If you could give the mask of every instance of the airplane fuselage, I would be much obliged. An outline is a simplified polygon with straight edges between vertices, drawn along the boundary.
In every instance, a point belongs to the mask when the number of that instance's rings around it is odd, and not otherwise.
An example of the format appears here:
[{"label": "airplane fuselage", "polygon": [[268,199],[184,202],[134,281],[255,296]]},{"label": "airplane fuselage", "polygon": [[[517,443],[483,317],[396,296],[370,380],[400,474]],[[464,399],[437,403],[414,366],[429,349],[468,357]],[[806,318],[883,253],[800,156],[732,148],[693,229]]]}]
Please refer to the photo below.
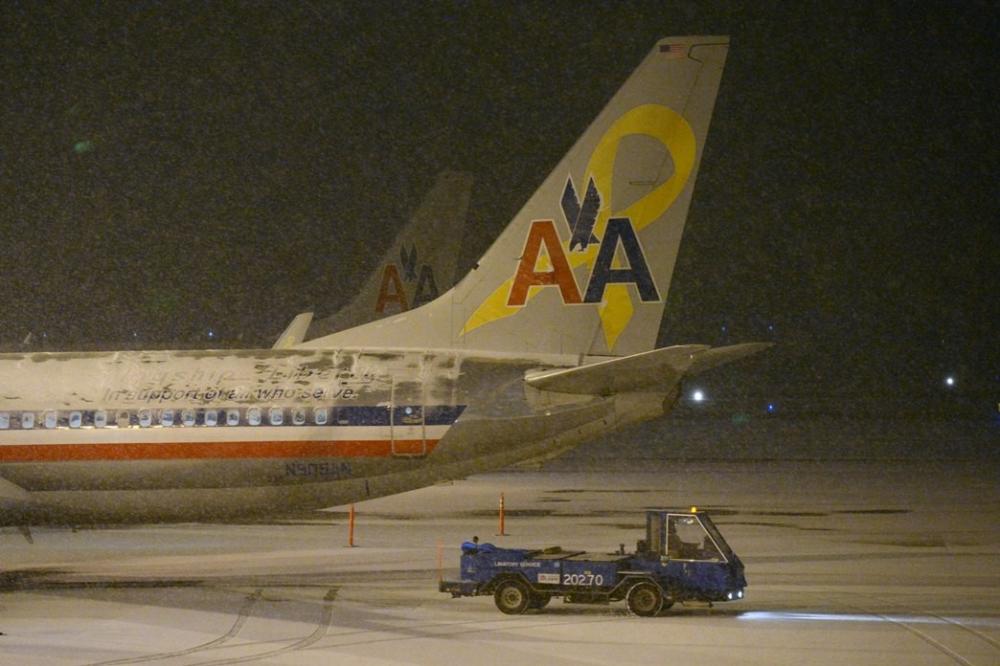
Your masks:
[{"label": "airplane fuselage", "polygon": [[118,522],[223,518],[317,508],[372,498],[529,459],[552,455],[628,421],[654,417],[663,412],[660,393],[602,398],[545,394],[524,386],[526,370],[575,364],[579,358],[523,357],[455,352],[312,350],[249,350],[7,354],[0,356],[0,376],[14,380],[0,391],[0,477],[30,493],[31,501],[8,508],[9,522]]}]

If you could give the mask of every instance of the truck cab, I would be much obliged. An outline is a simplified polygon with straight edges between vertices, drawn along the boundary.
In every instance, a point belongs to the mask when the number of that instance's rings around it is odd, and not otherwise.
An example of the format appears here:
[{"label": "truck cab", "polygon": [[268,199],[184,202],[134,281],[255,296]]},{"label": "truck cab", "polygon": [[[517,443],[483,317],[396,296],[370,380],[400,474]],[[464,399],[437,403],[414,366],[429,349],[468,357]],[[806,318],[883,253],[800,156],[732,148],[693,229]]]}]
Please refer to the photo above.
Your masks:
[{"label": "truck cab", "polygon": [[646,540],[637,545],[637,560],[656,563],[649,569],[667,581],[674,600],[693,599],[708,601],[730,601],[742,598],[746,582],[743,565],[706,512],[693,509],[687,512],[652,510],[646,512]]}]

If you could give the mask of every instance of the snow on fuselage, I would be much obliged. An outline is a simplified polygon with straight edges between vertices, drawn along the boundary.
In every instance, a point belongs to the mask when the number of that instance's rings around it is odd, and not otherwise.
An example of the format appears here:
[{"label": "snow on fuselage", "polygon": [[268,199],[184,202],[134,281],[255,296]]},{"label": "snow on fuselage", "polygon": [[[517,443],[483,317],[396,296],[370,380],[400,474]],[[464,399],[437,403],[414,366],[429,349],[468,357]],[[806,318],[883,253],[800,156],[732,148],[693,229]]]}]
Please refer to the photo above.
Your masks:
[{"label": "snow on fuselage", "polygon": [[566,358],[529,358],[406,351],[250,350],[0,354],[0,477],[31,493],[31,502],[4,506],[4,522],[68,522],[202,519],[323,507],[385,495],[559,451],[620,424],[628,412],[642,412],[642,419],[659,414],[659,398],[627,401],[578,397],[563,401],[533,402],[521,382],[526,369],[571,364]]}]

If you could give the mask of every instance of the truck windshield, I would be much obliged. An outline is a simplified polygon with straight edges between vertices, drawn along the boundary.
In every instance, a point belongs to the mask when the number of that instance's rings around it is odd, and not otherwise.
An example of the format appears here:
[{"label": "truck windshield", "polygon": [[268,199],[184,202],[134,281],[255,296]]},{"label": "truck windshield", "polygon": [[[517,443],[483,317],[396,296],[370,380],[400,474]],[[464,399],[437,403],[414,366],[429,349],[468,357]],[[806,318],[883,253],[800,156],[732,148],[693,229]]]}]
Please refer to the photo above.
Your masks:
[{"label": "truck windshield", "polygon": [[713,534],[707,530],[697,515],[689,514],[672,514],[668,516],[667,535],[667,555],[672,559],[695,561],[723,562],[728,559],[720,550],[723,544],[718,544],[718,532],[712,524]]},{"label": "truck windshield", "polygon": [[703,515],[699,517],[703,526],[710,535],[719,549],[727,560],[733,559],[734,555],[732,550],[708,515]]}]

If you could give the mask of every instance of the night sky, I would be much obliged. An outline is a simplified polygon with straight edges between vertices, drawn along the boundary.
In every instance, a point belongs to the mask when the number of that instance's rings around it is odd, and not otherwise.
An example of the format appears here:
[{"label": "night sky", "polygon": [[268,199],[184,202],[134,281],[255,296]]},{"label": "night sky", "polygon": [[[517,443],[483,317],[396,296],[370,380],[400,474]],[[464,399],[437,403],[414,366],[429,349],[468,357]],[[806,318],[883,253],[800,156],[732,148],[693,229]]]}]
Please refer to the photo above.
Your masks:
[{"label": "night sky", "polygon": [[996,43],[1000,23],[994,3],[326,3],[4,3],[0,11],[3,42],[0,141],[0,347],[15,350],[30,331],[37,349],[193,346],[267,346],[298,311],[331,312],[348,298],[443,169],[470,170],[476,179],[462,256],[465,267],[476,260],[660,36],[728,33],[731,45],[659,344],[775,341],[775,350],[715,378],[716,391],[822,411],[846,401],[905,412],[929,410],[995,419],[1000,398],[1000,313]]}]

